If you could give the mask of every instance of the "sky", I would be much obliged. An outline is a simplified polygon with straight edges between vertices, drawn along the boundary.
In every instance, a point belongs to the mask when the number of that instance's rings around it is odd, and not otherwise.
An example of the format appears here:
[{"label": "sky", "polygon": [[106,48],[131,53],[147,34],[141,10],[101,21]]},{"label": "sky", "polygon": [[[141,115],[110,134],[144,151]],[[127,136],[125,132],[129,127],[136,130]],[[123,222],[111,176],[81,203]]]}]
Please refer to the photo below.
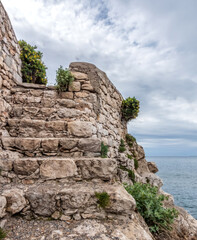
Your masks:
[{"label": "sky", "polygon": [[80,61],[92,63],[105,72],[125,98],[135,96],[140,102],[140,111],[139,116],[128,124],[128,132],[133,135],[144,148],[147,156],[197,156],[197,39],[197,16],[196,12],[197,6],[196,0],[107,0],[10,0],[1,0],[10,18],[18,40],[24,39],[29,43],[38,47],[44,54],[44,61],[48,68],[47,73],[49,84],[54,86],[56,71],[60,65],[68,67],[70,62]]}]

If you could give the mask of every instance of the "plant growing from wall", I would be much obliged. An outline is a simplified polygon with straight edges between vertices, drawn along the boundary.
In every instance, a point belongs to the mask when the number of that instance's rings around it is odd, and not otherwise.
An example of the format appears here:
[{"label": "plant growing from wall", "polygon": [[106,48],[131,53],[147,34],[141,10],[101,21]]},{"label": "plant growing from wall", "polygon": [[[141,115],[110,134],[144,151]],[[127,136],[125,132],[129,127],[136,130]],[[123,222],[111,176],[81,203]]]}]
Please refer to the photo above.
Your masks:
[{"label": "plant growing from wall", "polygon": [[138,169],[139,165],[139,164],[136,158],[134,158],[134,166],[136,170]]},{"label": "plant growing from wall", "polygon": [[67,91],[70,84],[74,81],[74,77],[69,70],[70,69],[65,68],[64,70],[62,66],[60,66],[56,72],[56,88],[59,92],[63,92]]},{"label": "plant growing from wall", "polygon": [[119,152],[121,152],[121,153],[125,151],[126,150],[124,141],[125,140],[121,139],[119,148]]},{"label": "plant growing from wall", "polygon": [[132,195],[136,201],[137,208],[139,212],[142,216],[149,227],[150,231],[153,233],[157,233],[163,230],[171,230],[171,225],[176,217],[178,216],[178,212],[176,209],[172,208],[164,208],[162,204],[162,202],[167,198],[163,195],[159,195],[158,192],[158,188],[154,187],[149,184],[137,183],[136,182],[133,186],[125,184],[125,189],[126,189],[128,193]]},{"label": "plant growing from wall", "polygon": [[107,158],[107,152],[108,154],[109,147],[102,142],[101,143],[101,158]]},{"label": "plant growing from wall", "polygon": [[140,109],[139,104],[140,102],[134,97],[132,98],[128,97],[128,98],[122,101],[121,112],[122,110],[122,118],[126,120],[127,121],[129,121],[137,117],[139,112],[139,107]]},{"label": "plant growing from wall", "polygon": [[132,147],[134,142],[136,142],[135,136],[134,138],[132,135],[128,134],[126,134],[125,139],[126,137],[126,141],[129,147]]},{"label": "plant growing from wall", "polygon": [[98,200],[97,201],[98,205],[102,208],[106,208],[110,203],[110,197],[108,193],[106,192],[95,192],[95,195]]},{"label": "plant growing from wall", "polygon": [[38,48],[36,46],[32,46],[23,40],[22,39],[19,43],[21,50],[20,56],[22,63],[22,67],[21,69],[23,82],[39,84],[47,84],[46,71],[47,68],[46,67],[42,61],[42,58],[43,54],[39,51],[35,50]]},{"label": "plant growing from wall", "polygon": [[0,226],[0,239],[5,239],[7,234],[6,233]]}]

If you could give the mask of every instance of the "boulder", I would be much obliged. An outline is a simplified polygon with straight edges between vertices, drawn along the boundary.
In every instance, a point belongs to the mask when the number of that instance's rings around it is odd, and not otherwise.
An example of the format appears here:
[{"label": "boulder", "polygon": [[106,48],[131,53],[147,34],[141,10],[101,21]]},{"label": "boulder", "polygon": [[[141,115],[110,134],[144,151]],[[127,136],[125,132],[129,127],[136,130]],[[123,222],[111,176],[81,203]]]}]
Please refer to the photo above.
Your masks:
[{"label": "boulder", "polygon": [[9,190],[5,190],[2,194],[6,199],[7,201],[6,211],[12,214],[14,214],[19,213],[22,209],[26,207],[27,203],[25,199],[23,191],[19,189],[15,188]]},{"label": "boulder", "polygon": [[147,165],[148,163],[148,167],[150,171],[150,172],[154,173],[158,172],[158,169],[155,162],[148,162]]}]

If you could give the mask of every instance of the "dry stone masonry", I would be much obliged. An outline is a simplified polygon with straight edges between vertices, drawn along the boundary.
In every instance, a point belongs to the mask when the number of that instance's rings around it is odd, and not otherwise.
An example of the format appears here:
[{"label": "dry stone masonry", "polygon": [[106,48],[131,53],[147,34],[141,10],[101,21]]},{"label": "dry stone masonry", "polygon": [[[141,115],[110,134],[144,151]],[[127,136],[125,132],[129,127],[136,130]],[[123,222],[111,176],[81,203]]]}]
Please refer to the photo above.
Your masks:
[{"label": "dry stone masonry", "polygon": [[[90,233],[84,229],[91,226],[99,226],[99,229],[106,229],[98,239],[126,239],[155,240],[141,216],[136,211],[136,203],[132,196],[128,194],[122,185],[123,181],[133,185],[129,171],[135,172],[135,181],[151,184],[158,187],[161,193],[169,197],[166,206],[174,207],[173,197],[162,191],[162,180],[155,174],[158,170],[154,163],[147,163],[143,148],[134,141],[130,147],[126,145],[126,151],[122,153],[118,152],[121,139],[125,139],[127,132],[126,122],[122,120],[121,112],[122,96],[110,81],[105,73],[92,64],[80,62],[71,63],[69,67],[75,79],[69,88],[67,92],[58,93],[54,87],[24,83],[21,82],[21,66],[19,46],[7,14],[0,1],[0,140],[0,210],[1,226],[6,219],[16,214],[20,214],[25,219],[46,219],[51,218],[64,221],[79,221],[73,230],[76,234],[66,238],[57,238],[62,240],[69,239],[77,239],[83,235],[84,239],[88,239]],[[162,236],[163,240],[175,239],[180,240],[185,239],[189,240],[196,239],[197,229],[197,221],[184,211],[178,207],[180,214],[173,227],[172,235]],[[110,197],[110,204],[103,208],[99,206],[95,193],[101,193],[106,191]],[[101,158],[101,142],[109,146],[108,158]],[[135,170],[134,157],[140,166]],[[96,227],[92,236],[96,236]]]}]

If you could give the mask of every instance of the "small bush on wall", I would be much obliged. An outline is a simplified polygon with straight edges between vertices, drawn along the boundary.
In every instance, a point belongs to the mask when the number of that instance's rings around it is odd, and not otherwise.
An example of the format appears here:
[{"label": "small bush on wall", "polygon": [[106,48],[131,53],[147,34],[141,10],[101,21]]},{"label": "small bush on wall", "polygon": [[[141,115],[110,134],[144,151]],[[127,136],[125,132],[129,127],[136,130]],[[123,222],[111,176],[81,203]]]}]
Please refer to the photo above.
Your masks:
[{"label": "small bush on wall", "polygon": [[122,105],[121,107],[123,120],[124,118],[127,121],[129,121],[136,118],[138,116],[140,105],[139,107],[140,102],[134,97],[132,98],[128,97],[128,98],[122,101]]},{"label": "small bush on wall", "polygon": [[101,145],[101,158],[106,158],[109,156],[107,156],[109,148],[109,147],[102,142]]},{"label": "small bush on wall", "polygon": [[64,70],[62,66],[60,66],[56,72],[56,88],[58,91],[63,92],[67,91],[70,84],[74,81],[74,77],[71,73],[66,67]]},{"label": "small bush on wall", "polygon": [[19,43],[21,50],[20,56],[22,63],[22,67],[21,69],[23,82],[39,84],[43,84],[45,85],[47,84],[46,71],[47,68],[46,67],[42,61],[42,57],[43,55],[40,51],[36,51],[37,47],[36,46],[32,46],[23,40],[22,39]]}]

